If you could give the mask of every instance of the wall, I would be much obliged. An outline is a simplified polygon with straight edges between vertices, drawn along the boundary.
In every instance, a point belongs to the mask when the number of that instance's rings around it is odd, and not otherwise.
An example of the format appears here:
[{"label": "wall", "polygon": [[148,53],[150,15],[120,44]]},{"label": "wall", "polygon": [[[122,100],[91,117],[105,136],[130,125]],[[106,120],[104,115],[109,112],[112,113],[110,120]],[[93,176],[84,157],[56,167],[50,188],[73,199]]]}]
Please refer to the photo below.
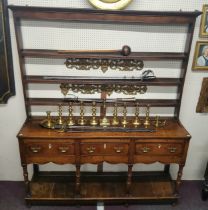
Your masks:
[{"label": "wall", "polygon": [[[208,129],[206,128],[208,124],[208,118],[206,114],[196,114],[195,110],[201,86],[202,78],[207,76],[207,72],[192,72],[191,67],[195,44],[198,39],[200,19],[198,17],[195,31],[191,53],[185,85],[181,108],[180,119],[192,136],[186,167],[185,166],[183,179],[202,179],[208,157],[207,153],[208,143]],[[7,105],[0,105],[0,180],[23,180],[20,163],[17,139],[15,137],[25,119],[25,113],[22,89],[19,70],[19,66],[15,40],[13,22],[11,12],[10,15],[14,63],[16,95],[10,99]],[[203,5],[208,1],[198,0],[199,1],[191,0],[177,1],[151,0],[147,1],[143,0],[135,0],[127,9],[144,10],[162,10],[177,11],[181,9],[185,11],[201,10]],[[9,4],[40,6],[81,7],[90,7],[87,1],[79,0],[75,1],[59,0],[8,0]],[[151,39],[152,43],[147,46],[146,42],[140,42],[134,37],[149,29],[142,27],[138,30],[132,27],[129,33],[121,26],[117,26],[116,31],[121,31],[127,36],[132,36],[134,41],[138,41],[137,45],[141,48],[146,47],[151,51],[155,47],[159,47],[159,49],[168,51],[169,46],[162,44],[158,46],[160,44],[159,39],[155,42],[154,38]],[[32,36],[37,36],[34,44],[30,39],[31,34],[30,29],[36,25],[30,25],[30,23],[23,23],[23,28],[26,32],[24,45],[28,47],[33,44],[38,48],[42,41],[48,44],[57,45],[45,39],[46,35],[42,37],[38,37],[38,33]],[[184,40],[184,36],[179,34],[185,29],[181,28],[176,34],[177,40],[172,40],[172,29],[171,25],[167,30],[169,38],[173,41],[169,44],[172,48],[174,42],[174,49],[177,51],[183,48],[182,44]],[[66,43],[61,43],[59,39],[59,45],[67,49],[71,44],[75,48],[80,45],[70,36],[70,41]],[[49,68],[60,68],[60,64],[54,64],[52,60],[47,64],[41,64],[38,67],[43,68],[49,71]],[[58,28],[60,29],[52,33],[57,33],[58,35],[67,37],[67,33],[63,34],[68,26],[67,22]],[[27,64],[32,73],[41,61],[33,59],[32,64]],[[93,48],[100,48],[99,44],[108,48],[113,44],[109,41],[103,44],[95,41]],[[149,40],[150,36],[154,37],[154,32],[158,32],[158,28],[154,28],[148,33],[142,35]],[[117,42],[113,43],[115,47],[122,46],[122,36]],[[109,32],[116,36],[113,32],[112,27],[110,27],[107,34],[102,34],[102,36],[107,37]],[[90,25],[85,25],[83,33],[88,33]],[[156,169],[161,168],[161,164],[154,164],[151,168]],[[171,169],[173,176],[175,176],[177,167],[173,166]],[[98,38],[101,29],[98,24],[96,29]],[[178,63],[169,63],[172,67],[177,69]],[[123,165],[114,167],[117,169],[125,169]],[[167,38],[165,34],[160,41],[163,42]],[[144,166],[137,166],[142,170],[147,168]],[[147,66],[153,66],[155,63],[148,63]],[[51,164],[45,169],[52,169]],[[88,41],[84,40],[86,49]],[[50,33],[51,28],[49,24],[49,29],[47,33]],[[75,24],[70,26],[77,29]],[[85,166],[85,168],[92,168],[92,166]],[[161,71],[157,70],[158,74]],[[163,32],[161,27],[161,34]],[[135,51],[137,50],[135,46]]]}]

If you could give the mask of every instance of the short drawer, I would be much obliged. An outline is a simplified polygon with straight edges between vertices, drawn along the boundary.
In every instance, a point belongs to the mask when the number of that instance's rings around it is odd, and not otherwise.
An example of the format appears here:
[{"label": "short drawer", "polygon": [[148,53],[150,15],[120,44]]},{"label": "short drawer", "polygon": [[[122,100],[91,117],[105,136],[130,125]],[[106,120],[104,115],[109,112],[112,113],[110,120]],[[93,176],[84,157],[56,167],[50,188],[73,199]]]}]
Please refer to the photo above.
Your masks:
[{"label": "short drawer", "polygon": [[124,143],[109,143],[103,146],[106,146],[105,153],[109,155],[128,155],[129,147],[129,145]]},{"label": "short drawer", "polygon": [[136,143],[136,155],[178,155],[182,154],[184,150],[184,146],[186,146],[182,143],[150,143],[147,142],[143,143]]},{"label": "short drawer", "polygon": [[81,143],[81,155],[103,155],[104,151],[104,148],[103,143]]},{"label": "short drawer", "polygon": [[127,143],[113,143],[109,142],[111,143],[82,143],[81,146],[81,155],[116,155],[127,155],[128,153],[128,149],[129,147]]},{"label": "short drawer", "polygon": [[32,143],[26,143],[25,146],[27,155],[74,155],[74,146],[73,144],[65,143],[47,143],[39,142],[36,142]]}]

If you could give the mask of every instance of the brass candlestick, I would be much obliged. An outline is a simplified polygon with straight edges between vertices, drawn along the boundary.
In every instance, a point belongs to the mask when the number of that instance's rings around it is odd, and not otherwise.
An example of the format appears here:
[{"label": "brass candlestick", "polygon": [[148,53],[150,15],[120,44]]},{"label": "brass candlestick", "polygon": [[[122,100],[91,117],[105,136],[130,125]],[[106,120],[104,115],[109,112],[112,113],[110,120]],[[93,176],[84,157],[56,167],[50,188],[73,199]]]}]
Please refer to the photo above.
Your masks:
[{"label": "brass candlestick", "polygon": [[124,127],[128,124],[127,119],[127,110],[126,105],[124,102],[123,116],[123,121],[122,119],[121,123]]},{"label": "brass candlestick", "polygon": [[140,115],[139,110],[139,106],[137,102],[136,104],[135,117],[135,121],[134,119],[133,124],[135,127],[141,125],[141,122],[139,118],[139,113]]},{"label": "brass candlestick", "polygon": [[83,126],[84,125],[86,124],[86,120],[84,118],[84,108],[82,100],[80,103],[80,119],[78,120],[78,124]]},{"label": "brass candlestick", "polygon": [[113,116],[112,125],[117,126],[115,125],[119,125],[119,121],[118,117],[117,113],[118,115],[118,110],[117,103],[115,103],[114,106]]},{"label": "brass candlestick", "polygon": [[148,126],[150,126],[150,116],[149,118],[150,111],[150,107],[148,104],[146,110],[146,115],[144,125],[146,129]]},{"label": "brass candlestick", "polygon": [[158,128],[159,126],[159,116],[156,116],[155,123],[155,127]]},{"label": "brass candlestick", "polygon": [[51,111],[46,111],[47,117],[46,121],[45,122],[46,127],[49,128],[54,128],[54,123],[51,118]]},{"label": "brass candlestick", "polygon": [[62,117],[62,105],[59,105],[58,108],[58,117],[57,124],[59,125],[63,125],[64,123]]},{"label": "brass candlestick", "polygon": [[163,121],[159,119],[159,116],[156,116],[154,123],[154,126],[157,128],[162,127],[166,125],[166,120]]},{"label": "brass candlestick", "polygon": [[96,103],[97,102],[93,101],[92,106],[92,119],[90,121],[90,125],[94,126],[98,125],[98,122],[96,118]]},{"label": "brass candlestick", "polygon": [[72,102],[70,102],[69,105],[68,109],[69,113],[68,118],[66,124],[67,122],[67,126],[72,126],[76,123],[75,122],[73,119],[73,113]]},{"label": "brass candlestick", "polygon": [[105,115],[104,116],[100,121],[100,125],[104,127],[106,127],[110,125],[110,121],[109,120],[106,116],[106,100],[104,100],[103,103],[103,108],[105,111]]}]

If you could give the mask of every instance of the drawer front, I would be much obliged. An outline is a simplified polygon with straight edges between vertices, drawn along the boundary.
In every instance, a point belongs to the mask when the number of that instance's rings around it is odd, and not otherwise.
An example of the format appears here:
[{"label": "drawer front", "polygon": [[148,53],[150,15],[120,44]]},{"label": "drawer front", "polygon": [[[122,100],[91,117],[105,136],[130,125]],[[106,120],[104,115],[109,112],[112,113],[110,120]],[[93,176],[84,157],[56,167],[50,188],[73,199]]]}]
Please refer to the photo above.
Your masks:
[{"label": "drawer front", "polygon": [[104,153],[104,148],[103,143],[81,143],[81,155],[103,155]]},{"label": "drawer front", "polygon": [[129,147],[130,146],[126,143],[127,144],[123,143],[109,143],[103,146],[106,146],[105,153],[105,154],[110,155],[128,155]]},{"label": "drawer front", "polygon": [[129,160],[128,153],[128,147],[129,149],[128,143],[113,142],[109,142],[105,143],[105,142],[100,143],[96,143],[90,142],[92,143],[82,143],[81,146],[81,160],[80,158],[81,164],[87,163],[91,163],[96,164],[103,162],[106,162],[114,164],[119,163],[128,163],[128,158]]},{"label": "drawer front", "polygon": [[144,143],[136,143],[136,155],[154,155],[161,156],[166,155],[170,156],[175,155],[180,155],[182,154],[184,150],[184,146],[186,146],[182,143],[150,143],[146,142]]},{"label": "drawer front", "polygon": [[74,146],[73,144],[63,143],[49,143],[36,142],[32,143],[27,143],[25,144],[26,150],[26,154],[31,156],[35,155],[33,156],[40,155],[38,156],[57,155],[74,155]]},{"label": "drawer front", "polygon": [[98,156],[109,155],[128,155],[128,149],[129,147],[127,143],[126,144],[124,143],[82,143],[81,146],[81,155],[94,155]]},{"label": "drawer front", "polygon": [[46,163],[50,162],[63,164],[66,163],[74,163],[75,161],[75,147],[73,143],[62,142],[58,140],[56,142],[54,141],[42,141],[38,140],[36,141],[32,140],[34,141],[25,141],[23,146],[24,150],[24,159],[25,159],[27,163]]}]

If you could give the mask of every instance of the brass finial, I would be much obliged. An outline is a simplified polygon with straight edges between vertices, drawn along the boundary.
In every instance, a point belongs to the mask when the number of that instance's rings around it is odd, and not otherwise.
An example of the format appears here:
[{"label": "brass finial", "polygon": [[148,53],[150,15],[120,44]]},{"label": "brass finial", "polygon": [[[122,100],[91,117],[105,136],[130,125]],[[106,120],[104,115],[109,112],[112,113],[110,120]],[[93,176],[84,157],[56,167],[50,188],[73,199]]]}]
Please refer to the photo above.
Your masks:
[{"label": "brass finial", "polygon": [[96,118],[96,103],[94,100],[92,103],[92,119],[90,121],[90,125],[94,126],[98,125],[98,122]]},{"label": "brass finial", "polygon": [[115,125],[119,125],[118,112],[118,110],[117,103],[114,104],[113,116],[112,125],[117,126]]},{"label": "brass finial", "polygon": [[139,117],[140,112],[139,111],[139,105],[140,104],[136,103],[135,116],[135,120],[133,122],[134,127],[135,126],[139,126],[141,123]]},{"label": "brass finial", "polygon": [[146,129],[148,126],[150,126],[150,116],[149,118],[150,110],[150,105],[147,105],[146,111],[146,115],[144,125]]},{"label": "brass finial", "polygon": [[78,124],[83,126],[84,125],[86,124],[86,120],[84,118],[84,110],[83,101],[81,101],[80,104],[80,119],[78,120]]},{"label": "brass finial", "polygon": [[67,125],[68,126],[73,126],[75,123],[73,119],[73,111],[72,102],[69,103],[68,112],[69,112],[67,122],[66,121]]}]

